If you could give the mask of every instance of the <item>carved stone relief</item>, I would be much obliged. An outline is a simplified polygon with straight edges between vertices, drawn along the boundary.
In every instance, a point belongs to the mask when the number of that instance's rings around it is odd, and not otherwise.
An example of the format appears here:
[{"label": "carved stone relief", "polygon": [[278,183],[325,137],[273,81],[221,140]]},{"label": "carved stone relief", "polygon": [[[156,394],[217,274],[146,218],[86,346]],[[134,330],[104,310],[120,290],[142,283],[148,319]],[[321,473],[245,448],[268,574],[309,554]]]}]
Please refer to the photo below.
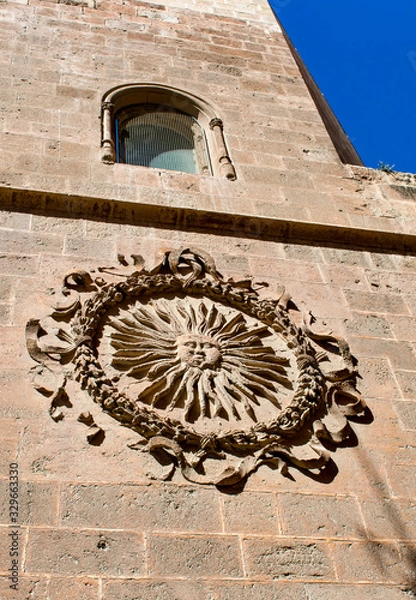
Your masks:
[{"label": "carved stone relief", "polygon": [[[106,413],[138,434],[136,449],[147,451],[169,463],[166,478],[178,467],[186,479],[196,483],[224,486],[240,483],[262,464],[277,466],[284,475],[290,465],[305,470],[323,470],[333,461],[329,449],[348,440],[352,432],[347,417],[365,413],[365,403],[355,388],[357,372],[346,341],[331,334],[316,334],[311,327],[312,316],[305,316],[300,327],[292,320],[290,297],[283,292],[277,299],[261,300],[250,281],[225,280],[217,271],[213,259],[201,250],[187,248],[166,253],[161,263],[149,271],[136,256],[132,269],[121,256],[126,272],[102,268],[99,278],[83,271],[71,273],[65,277],[60,300],[46,319],[28,321],[27,344],[30,355],[38,364],[33,370],[35,388],[50,398],[50,415],[56,420],[63,418],[66,379],[74,374],[80,385]],[[88,439],[92,443],[102,443],[104,433],[89,414],[83,413],[78,419],[89,427]]]}]

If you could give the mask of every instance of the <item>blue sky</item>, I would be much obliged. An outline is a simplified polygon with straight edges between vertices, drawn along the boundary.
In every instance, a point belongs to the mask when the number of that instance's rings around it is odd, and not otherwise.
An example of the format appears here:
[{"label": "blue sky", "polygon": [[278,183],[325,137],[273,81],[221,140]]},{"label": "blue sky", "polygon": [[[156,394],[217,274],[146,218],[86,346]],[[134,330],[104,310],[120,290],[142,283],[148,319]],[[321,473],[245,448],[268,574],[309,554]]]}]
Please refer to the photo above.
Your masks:
[{"label": "blue sky", "polygon": [[416,0],[351,0],[347,2],[335,0],[270,0],[271,5],[360,155],[364,163],[370,167],[378,167],[380,161],[399,171],[416,173]]}]

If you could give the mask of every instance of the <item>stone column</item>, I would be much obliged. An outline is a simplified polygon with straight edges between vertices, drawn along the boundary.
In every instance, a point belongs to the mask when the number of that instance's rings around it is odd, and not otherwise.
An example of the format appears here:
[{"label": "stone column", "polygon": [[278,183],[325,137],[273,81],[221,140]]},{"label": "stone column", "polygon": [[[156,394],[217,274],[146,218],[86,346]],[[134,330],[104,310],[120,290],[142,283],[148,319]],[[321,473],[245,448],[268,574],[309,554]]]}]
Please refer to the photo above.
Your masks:
[{"label": "stone column", "polygon": [[228,153],[225,142],[223,132],[223,124],[222,120],[218,118],[215,118],[210,121],[210,127],[214,135],[217,153],[217,159],[220,166],[221,171],[227,179],[232,180],[236,180],[236,174],[235,170]]}]

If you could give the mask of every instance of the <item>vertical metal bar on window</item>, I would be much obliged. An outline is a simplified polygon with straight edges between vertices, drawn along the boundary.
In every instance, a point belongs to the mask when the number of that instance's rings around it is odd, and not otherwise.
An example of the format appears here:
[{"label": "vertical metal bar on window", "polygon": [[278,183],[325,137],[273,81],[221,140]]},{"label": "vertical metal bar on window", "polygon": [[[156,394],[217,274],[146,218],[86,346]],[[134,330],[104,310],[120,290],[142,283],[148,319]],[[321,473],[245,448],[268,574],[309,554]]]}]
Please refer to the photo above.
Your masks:
[{"label": "vertical metal bar on window", "polygon": [[120,145],[119,132],[119,122],[117,118],[115,120],[115,140],[116,158],[116,162],[119,163],[120,161],[120,150],[119,143]]}]

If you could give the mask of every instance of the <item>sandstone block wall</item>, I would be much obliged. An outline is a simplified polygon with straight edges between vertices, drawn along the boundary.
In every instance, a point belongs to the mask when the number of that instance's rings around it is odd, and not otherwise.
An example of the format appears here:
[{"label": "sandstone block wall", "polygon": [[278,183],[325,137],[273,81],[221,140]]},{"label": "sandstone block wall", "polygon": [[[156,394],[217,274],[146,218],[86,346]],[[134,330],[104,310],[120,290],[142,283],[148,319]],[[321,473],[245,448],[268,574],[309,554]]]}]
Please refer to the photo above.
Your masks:
[{"label": "sandstone block wall", "polygon": [[[32,598],[59,598],[63,588],[67,598],[274,598],[315,599],[345,597],[396,599],[409,597],[414,582],[415,512],[415,423],[414,378],[416,369],[414,284],[416,266],[412,257],[270,242],[120,225],[33,216],[16,224],[14,240],[25,240],[20,252],[2,249],[2,335],[4,351],[1,360],[1,470],[2,598],[17,598],[8,588],[8,464],[18,462],[20,477],[21,590]],[[195,242],[213,254],[222,273],[244,277],[252,274],[269,284],[272,297],[282,281],[297,303],[313,311],[320,323],[346,336],[359,363],[360,388],[372,411],[374,422],[353,423],[358,444],[336,450],[337,475],[326,482],[316,481],[296,470],[291,470],[292,480],[264,466],[252,476],[241,493],[230,494],[189,484],[178,475],[168,483],[149,480],[148,473],[159,473],[151,458],[128,449],[136,436],[103,414],[95,420],[107,433],[102,446],[90,446],[74,411],[63,422],[53,423],[48,414],[48,400],[33,390],[28,372],[33,363],[25,351],[23,331],[27,318],[45,313],[62,273],[75,264],[94,269],[98,263],[116,263],[115,254],[128,246],[143,254],[150,265],[156,248],[177,247]],[[71,227],[88,231],[68,252]],[[10,220],[3,223],[1,240],[9,233]],[[79,394],[74,381],[72,393]],[[99,245],[104,255],[96,256]]]},{"label": "sandstone block wall", "polygon": [[[120,2],[74,2],[70,4],[33,0],[0,4],[2,52],[0,122],[0,332],[3,347],[0,358],[0,597],[4,599],[185,600],[277,599],[294,600],[406,600],[416,595],[416,478],[416,341],[415,176],[391,174],[341,164],[267,2]],[[48,401],[31,386],[30,370],[34,365],[25,348],[24,330],[27,319],[47,315],[63,277],[70,269],[117,265],[117,255],[141,254],[150,268],[161,250],[200,246],[212,255],[221,274],[240,279],[251,278],[272,298],[284,284],[299,308],[313,313],[319,325],[346,337],[359,364],[359,387],[370,408],[372,417],[352,423],[357,439],[334,453],[338,472],[323,480],[292,468],[288,478],[263,465],[237,494],[189,484],[177,473],[169,483],[148,477],[158,471],[152,457],[129,449],[136,436],[102,413],[95,417],[107,434],[102,445],[87,444],[84,427],[69,406],[67,419],[55,423],[48,414]],[[237,181],[100,162],[100,97],[112,86],[135,82],[166,84],[196,94],[214,106],[224,122],[226,140],[237,174]],[[19,464],[19,591],[10,588],[10,464]],[[74,380],[69,391],[88,405]]]}]

